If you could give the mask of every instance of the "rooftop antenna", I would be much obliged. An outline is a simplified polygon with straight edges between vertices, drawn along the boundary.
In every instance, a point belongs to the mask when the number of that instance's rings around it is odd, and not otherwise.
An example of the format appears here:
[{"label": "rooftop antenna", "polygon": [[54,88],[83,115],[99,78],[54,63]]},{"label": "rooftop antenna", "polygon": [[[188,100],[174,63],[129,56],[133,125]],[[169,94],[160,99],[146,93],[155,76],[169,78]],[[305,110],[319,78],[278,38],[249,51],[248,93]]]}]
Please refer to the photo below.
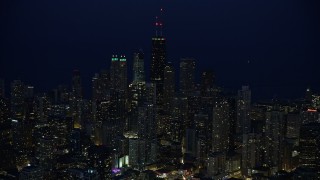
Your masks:
[{"label": "rooftop antenna", "polygon": [[164,9],[162,8],[160,8],[160,16],[156,16],[155,26],[156,28],[156,36],[158,36],[158,33],[161,37],[162,35],[163,24],[162,17]]}]

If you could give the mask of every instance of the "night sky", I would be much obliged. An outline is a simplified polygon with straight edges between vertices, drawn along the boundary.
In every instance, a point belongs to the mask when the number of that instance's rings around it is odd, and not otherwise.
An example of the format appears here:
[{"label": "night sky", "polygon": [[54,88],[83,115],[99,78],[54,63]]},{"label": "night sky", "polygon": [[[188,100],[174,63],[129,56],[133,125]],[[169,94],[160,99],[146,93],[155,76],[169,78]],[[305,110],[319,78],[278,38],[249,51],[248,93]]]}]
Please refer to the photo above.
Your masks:
[{"label": "night sky", "polygon": [[72,69],[79,69],[83,77],[83,82],[86,96],[90,96],[91,90],[91,79],[96,72],[109,67],[111,54],[126,54],[131,68],[133,52],[141,48],[145,51],[146,70],[149,71],[151,44],[151,37],[155,34],[153,23],[161,7],[164,8],[164,34],[167,38],[167,46],[168,60],[174,63],[178,67],[180,57],[195,57],[199,77],[201,70],[208,68],[214,70],[218,85],[236,90],[243,84],[249,84],[253,90],[253,97],[258,98],[271,98],[275,96],[285,98],[302,97],[306,88],[310,88],[320,91],[320,78],[319,74],[320,60],[320,0],[178,0],[30,0],[0,0],[0,77],[5,78],[7,85],[14,79],[19,79],[34,86],[37,92],[47,91],[56,87],[60,84],[71,84]]}]

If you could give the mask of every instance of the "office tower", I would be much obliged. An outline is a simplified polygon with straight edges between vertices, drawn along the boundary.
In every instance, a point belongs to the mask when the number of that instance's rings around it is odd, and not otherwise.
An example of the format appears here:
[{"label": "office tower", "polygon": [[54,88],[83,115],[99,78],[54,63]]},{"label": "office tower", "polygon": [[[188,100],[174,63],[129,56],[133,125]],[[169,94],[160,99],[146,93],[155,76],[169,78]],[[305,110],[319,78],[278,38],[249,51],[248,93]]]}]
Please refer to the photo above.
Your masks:
[{"label": "office tower", "polygon": [[131,99],[131,113],[130,128],[133,132],[137,132],[137,137],[129,139],[129,162],[132,167],[139,169],[143,168],[146,165],[152,163],[156,161],[157,153],[157,145],[156,141],[157,135],[156,107],[156,88],[154,84],[141,84],[140,89],[138,85],[141,83],[137,83],[135,88],[137,88],[132,92],[136,94],[136,98]]},{"label": "office tower", "polygon": [[317,110],[313,109],[308,109],[306,110],[302,110],[300,113],[301,123],[303,124],[307,124],[313,122],[319,122],[319,112]]},{"label": "office tower", "polygon": [[107,143],[102,139],[106,136],[103,136],[102,127],[102,123],[107,120],[106,119],[108,116],[108,109],[110,102],[110,74],[108,71],[104,70],[100,72],[102,73],[96,73],[94,77],[92,79],[92,111],[92,132],[93,140],[96,145],[100,145],[104,142]]},{"label": "office tower", "polygon": [[170,139],[175,142],[181,142],[184,135],[185,134],[183,120],[181,114],[181,108],[182,104],[179,97],[175,97],[173,100],[172,104],[171,117],[172,117],[171,124],[169,127],[169,129]]},{"label": "office tower", "polygon": [[[236,126],[237,116],[236,109],[237,105],[236,98],[233,94],[231,97],[231,94],[229,98],[228,96],[227,99],[229,106],[229,133],[229,148],[227,148],[231,151],[235,151],[233,150],[237,149],[235,148],[240,146],[240,144],[236,144],[237,140],[236,142],[237,135],[236,134]],[[242,141],[240,141],[238,142],[242,143]]]},{"label": "office tower", "polygon": [[128,102],[129,102],[128,111],[128,123],[127,125],[128,129],[126,130],[137,132],[138,130],[138,107],[144,104],[145,98],[144,96],[146,92],[146,85],[144,67],[144,54],[141,49],[139,52],[135,53],[134,52],[133,73],[133,83],[129,85]]},{"label": "office tower", "polygon": [[19,169],[25,167],[28,163],[28,155],[30,152],[30,148],[32,144],[30,136],[32,131],[30,128],[32,124],[27,122],[26,117],[26,110],[25,106],[26,90],[26,86],[20,80],[16,80],[11,83],[11,106],[12,128],[12,133],[14,134],[13,139],[13,145],[16,155],[16,160],[17,166]]},{"label": "office tower", "polygon": [[164,88],[163,92],[164,96],[163,100],[164,110],[168,113],[172,108],[172,102],[175,95],[175,71],[173,65],[170,63],[168,63],[164,70],[164,82],[163,86]]},{"label": "office tower", "polygon": [[166,65],[166,39],[162,36],[158,36],[157,34],[157,36],[152,38],[152,48],[151,67],[150,76],[151,82],[158,84],[162,84],[163,81],[164,69]]},{"label": "office tower", "polygon": [[[155,27],[156,33],[154,37],[152,37],[151,58],[150,77],[150,81],[155,85],[156,89],[156,102],[155,106],[156,110],[156,120],[159,124],[157,125],[160,125],[165,119],[165,117],[163,113],[163,89],[164,73],[164,69],[166,65],[167,60],[166,59],[166,40],[164,36],[163,35],[162,31],[164,23],[162,22],[161,15],[160,18],[157,17],[157,19],[155,23]],[[156,130],[160,131],[157,133],[162,133],[163,131],[163,127],[161,127]],[[162,14],[162,9],[161,12]]]},{"label": "office tower", "polygon": [[70,93],[69,89],[67,85],[59,85],[58,88],[58,93],[59,103],[64,104],[69,104],[69,101]]},{"label": "office tower", "polygon": [[282,151],[283,151],[282,163],[282,167],[281,169],[286,171],[288,172],[298,167],[299,163],[299,155],[298,151],[299,149],[298,142],[299,144],[299,139],[291,138],[285,138],[284,142],[283,143],[283,147]]},{"label": "office tower", "polygon": [[15,158],[14,154],[12,140],[13,142],[12,135],[13,137],[11,122],[9,118],[10,117],[9,102],[4,99],[5,98],[0,97],[0,142],[1,146],[0,151],[0,157],[4,157],[5,158],[0,158],[0,171],[5,170],[14,169],[16,165],[15,162]]},{"label": "office tower", "polygon": [[309,87],[306,91],[305,96],[306,101],[308,102],[312,102],[312,94],[313,94],[310,88]]},{"label": "office tower", "polygon": [[230,126],[229,121],[229,107],[230,109],[228,102],[224,97],[221,97],[216,100],[215,100],[213,108],[213,124],[212,133],[213,142],[212,151],[215,152],[226,152],[229,147],[229,130]]},{"label": "office tower", "polygon": [[116,91],[120,91],[125,94],[126,94],[127,90],[127,63],[125,55],[119,55],[121,56],[116,55],[112,55],[111,61],[110,72],[110,84],[111,84],[110,88]]},{"label": "office tower", "polygon": [[73,71],[72,84],[72,92],[73,98],[80,99],[82,99],[83,95],[82,84],[80,73],[80,71],[79,70],[75,70]]},{"label": "office tower", "polygon": [[49,112],[49,110],[51,107],[51,103],[49,97],[45,94],[40,94],[35,97],[35,106],[37,117],[38,123],[41,124],[47,123],[48,116]]},{"label": "office tower", "polygon": [[195,87],[195,59],[191,58],[182,58],[180,61],[180,75],[179,79],[180,85],[180,94],[185,97],[190,96],[194,93]]},{"label": "office tower", "polygon": [[242,86],[242,89],[238,91],[237,102],[237,126],[236,131],[241,137],[241,135],[249,132],[251,127],[250,113],[251,103],[251,91],[249,88],[249,86]]},{"label": "office tower", "polygon": [[143,107],[139,107],[138,112],[139,112],[138,119],[139,128],[138,131],[138,135],[139,139],[144,141],[145,143],[145,157],[146,163],[152,163],[156,162],[156,154],[157,152],[156,147],[156,139],[157,125],[155,117],[155,109],[154,104],[149,103],[147,103],[142,106]]},{"label": "office tower", "polygon": [[201,95],[205,97],[210,96],[212,91],[212,89],[214,85],[215,76],[214,75],[212,70],[205,70],[207,71],[203,71],[201,75]]},{"label": "office tower", "polygon": [[26,86],[26,98],[31,99],[34,97],[34,87],[32,86]]},{"label": "office tower", "polygon": [[72,82],[72,89],[70,103],[70,107],[72,112],[72,116],[74,120],[74,128],[80,128],[81,130],[83,123],[82,125],[81,112],[81,104],[83,96],[82,88],[82,84],[81,79],[80,72],[79,70],[75,70],[73,71]]},{"label": "office tower", "polygon": [[309,168],[313,168],[319,170],[320,166],[319,159],[320,161],[320,123],[316,122],[311,122],[313,123],[304,124],[301,126],[300,133],[300,139],[299,144],[300,148],[299,161],[299,165],[303,167]]},{"label": "office tower", "polygon": [[19,80],[16,80],[11,83],[11,108],[12,118],[22,120],[24,119],[24,109],[25,91],[25,87],[24,83]]},{"label": "office tower", "polygon": [[125,55],[121,55],[119,59],[119,77],[118,81],[120,81],[120,85],[119,90],[123,92],[125,93],[123,94],[127,94],[127,90],[128,86],[127,81],[127,61]]},{"label": "office tower", "polygon": [[143,169],[143,167],[146,163],[145,148],[145,141],[138,138],[130,138],[129,141],[129,163],[130,167],[131,167],[135,169]]},{"label": "office tower", "polygon": [[140,52],[134,53],[133,71],[133,82],[134,84],[138,82],[145,82],[145,78],[144,61],[144,54],[142,50],[138,51]]},{"label": "office tower", "polygon": [[189,128],[191,129],[186,129],[185,144],[184,148],[185,148],[184,154],[188,154],[192,156],[190,157],[197,157],[198,153],[198,144],[197,133],[195,129],[193,129]]},{"label": "office tower", "polygon": [[262,162],[263,150],[262,141],[263,141],[261,133],[257,133],[253,132],[252,133],[244,134],[243,137],[242,157],[242,166],[241,164],[242,174],[247,177],[250,176],[251,176],[250,170],[255,167],[261,165],[260,163]]},{"label": "office tower", "polygon": [[5,124],[9,122],[10,122],[10,112],[9,101],[1,97],[0,98],[0,124]]},{"label": "office tower", "polygon": [[103,133],[101,134],[96,134],[96,136],[101,138],[96,139],[98,142],[102,142],[102,144],[107,146],[110,147],[115,147],[116,143],[116,137],[124,132],[125,128],[125,116],[126,118],[125,109],[125,101],[124,94],[118,91],[112,90],[110,92],[110,100],[100,102],[97,106],[97,124],[96,122],[97,132],[95,133]]},{"label": "office tower", "polygon": [[128,130],[131,131],[137,132],[138,128],[138,107],[143,105],[145,98],[146,89],[146,85],[145,82],[137,82],[129,85],[129,95],[128,99],[129,103],[128,112]]},{"label": "office tower", "polygon": [[285,123],[284,116],[283,112],[282,112],[278,110],[271,110],[273,111],[266,112],[266,117],[265,134],[266,142],[265,140],[266,160],[266,164],[270,167],[275,169],[275,171],[279,170],[279,169],[281,165],[281,161],[282,151],[281,153],[282,147],[282,142],[284,139],[284,127]]},{"label": "office tower", "polygon": [[212,138],[210,136],[212,131],[209,131],[212,129],[208,127],[209,121],[209,115],[201,112],[200,113],[196,113],[194,116],[195,125],[197,134],[198,142],[198,154],[198,158],[201,162],[202,161],[207,157],[207,155],[211,149],[211,146],[207,146],[212,143],[210,143],[210,141]]},{"label": "office tower", "polygon": [[119,75],[120,74],[119,69],[119,59],[118,55],[112,55],[110,69],[110,88],[115,89],[113,90],[118,90],[120,86]]},{"label": "office tower", "polygon": [[300,135],[300,130],[301,122],[299,113],[289,113],[287,116],[286,134],[286,137],[289,138],[293,138],[298,139]]},{"label": "office tower", "polygon": [[4,79],[1,79],[0,77],[0,98],[3,97],[1,98],[5,98],[5,83]]}]

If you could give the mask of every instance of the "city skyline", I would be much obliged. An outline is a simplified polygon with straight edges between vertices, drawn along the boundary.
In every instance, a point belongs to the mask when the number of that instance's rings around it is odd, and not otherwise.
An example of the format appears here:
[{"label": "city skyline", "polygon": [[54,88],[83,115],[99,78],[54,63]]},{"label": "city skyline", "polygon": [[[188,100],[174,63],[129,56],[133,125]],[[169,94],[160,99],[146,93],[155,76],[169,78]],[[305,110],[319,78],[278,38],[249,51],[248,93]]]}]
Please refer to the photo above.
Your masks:
[{"label": "city skyline", "polygon": [[[146,68],[151,66],[151,43],[150,38],[156,33],[153,25],[161,7],[163,8],[164,32],[167,42],[167,60],[173,63],[177,70],[180,58],[191,57],[196,58],[197,68],[196,80],[200,80],[201,70],[213,69],[218,85],[235,90],[244,84],[251,85],[254,99],[287,98],[297,98],[302,96],[307,88],[317,91],[320,83],[316,78],[312,78],[317,71],[319,55],[317,51],[319,35],[315,32],[319,29],[316,7],[317,3],[313,1],[305,2],[281,2],[270,1],[266,2],[234,1],[225,2],[221,1],[196,3],[176,1],[163,1],[138,3],[128,2],[128,6],[124,6],[119,2],[101,2],[87,3],[82,1],[76,2],[67,2],[63,7],[60,1],[54,3],[38,2],[27,4],[22,3],[15,5],[8,2],[2,2],[4,15],[1,19],[5,28],[1,31],[2,40],[1,72],[0,77],[5,78],[7,87],[13,79],[20,79],[34,86],[37,92],[48,91],[61,84],[70,84],[70,77],[74,69],[80,70],[83,76],[84,90],[86,97],[90,97],[91,78],[96,72],[109,67],[109,60],[112,54],[126,54],[128,61],[128,74],[131,81],[132,75],[133,53],[142,48],[145,55]],[[44,16],[37,15],[44,12]],[[22,53],[15,53],[18,49]],[[149,69],[145,69],[148,76]]]},{"label": "city skyline", "polygon": [[1,20],[5,26],[0,31],[1,44],[0,97],[0,165],[0,179],[37,179],[136,180],[219,180],[320,179],[320,88],[317,73],[320,55],[318,51],[320,24],[313,22],[319,19],[314,2],[287,1],[266,1],[252,2],[248,0],[220,0],[200,2],[163,0],[148,2],[125,1],[124,5],[118,2],[94,0],[89,2],[82,0],[71,2],[57,0],[53,2],[1,2],[6,6],[1,13]]}]

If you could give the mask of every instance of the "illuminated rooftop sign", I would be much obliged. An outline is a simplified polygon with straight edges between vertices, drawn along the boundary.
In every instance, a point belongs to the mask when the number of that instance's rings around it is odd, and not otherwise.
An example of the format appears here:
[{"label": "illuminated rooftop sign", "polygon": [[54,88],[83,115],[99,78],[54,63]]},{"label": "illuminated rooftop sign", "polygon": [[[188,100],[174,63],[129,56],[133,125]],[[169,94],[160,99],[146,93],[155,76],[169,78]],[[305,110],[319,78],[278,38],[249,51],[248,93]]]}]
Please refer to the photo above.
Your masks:
[{"label": "illuminated rooftop sign", "polygon": [[165,40],[165,38],[152,38],[152,40],[156,40],[160,41],[161,40]]}]

